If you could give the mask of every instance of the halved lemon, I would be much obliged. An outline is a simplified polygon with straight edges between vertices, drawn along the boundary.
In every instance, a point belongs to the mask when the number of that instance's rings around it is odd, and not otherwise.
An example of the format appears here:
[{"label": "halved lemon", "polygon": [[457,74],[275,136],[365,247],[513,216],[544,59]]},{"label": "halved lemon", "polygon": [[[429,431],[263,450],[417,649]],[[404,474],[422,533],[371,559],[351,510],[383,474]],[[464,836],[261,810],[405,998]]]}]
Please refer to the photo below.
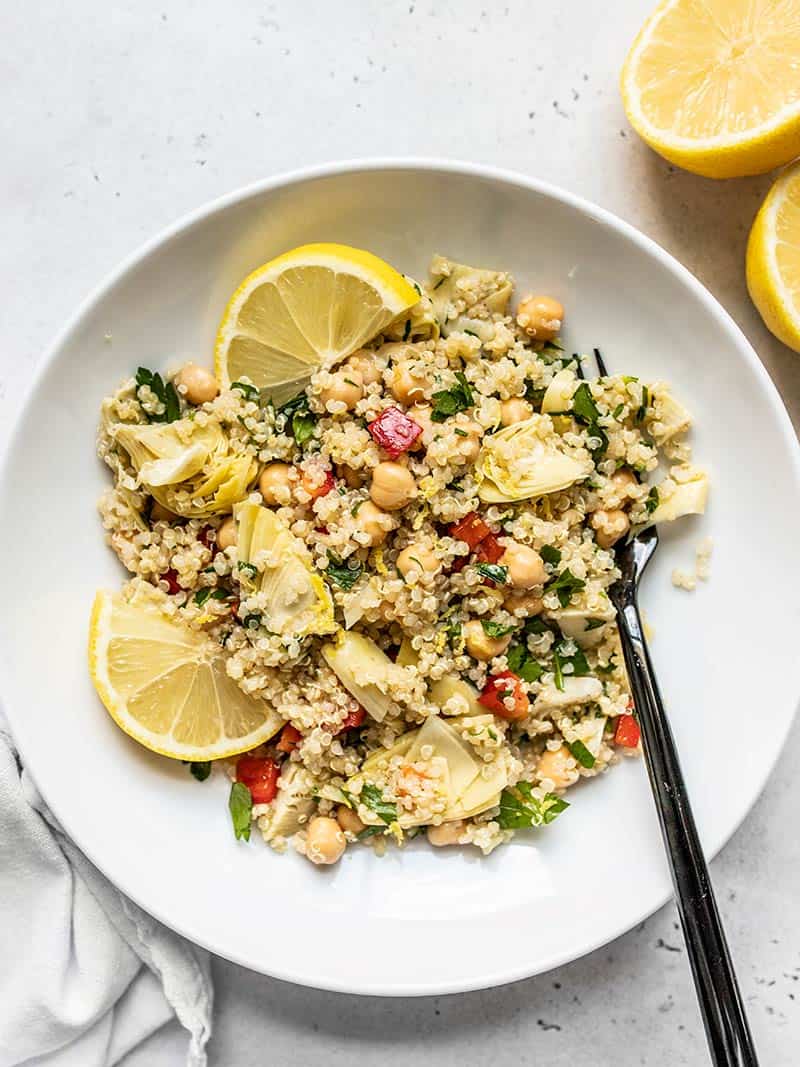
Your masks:
[{"label": "halved lemon", "polygon": [[147,748],[171,758],[195,761],[216,759],[248,750],[274,736],[284,722],[261,698],[249,696],[226,674],[224,659],[214,642],[163,614],[154,598],[138,597],[128,600],[121,594],[99,591],[95,599],[90,622],[89,651],[90,674],[98,693],[108,712],[123,731]]},{"label": "halved lemon", "polygon": [[796,0],[663,0],[645,23],[628,54],[620,77],[623,102],[630,123],[654,150],[677,165],[704,176],[723,178],[763,173],[800,155],[800,63],[794,61],[800,52],[800,3]]},{"label": "halved lemon", "polygon": [[215,352],[216,376],[225,386],[246,376],[259,388],[267,391],[275,404],[282,404],[302,388],[313,371],[322,364],[331,365],[351,354],[419,300],[418,291],[387,263],[368,252],[338,244],[310,244],[296,248],[258,268],[243,281],[230,300],[217,333]]},{"label": "halved lemon", "polygon": [[747,284],[751,297],[769,330],[784,343],[794,350],[800,353],[800,162],[786,170],[774,183],[756,217],[749,236],[746,260]]}]

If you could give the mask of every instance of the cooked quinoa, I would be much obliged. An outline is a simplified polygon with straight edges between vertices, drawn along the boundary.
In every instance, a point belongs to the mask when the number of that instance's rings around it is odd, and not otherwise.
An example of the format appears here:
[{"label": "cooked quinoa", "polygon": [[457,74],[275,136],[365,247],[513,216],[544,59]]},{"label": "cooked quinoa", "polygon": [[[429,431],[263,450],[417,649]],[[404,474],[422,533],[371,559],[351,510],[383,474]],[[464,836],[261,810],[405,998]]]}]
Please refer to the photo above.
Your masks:
[{"label": "cooked quinoa", "polygon": [[[207,636],[222,649],[230,679],[275,710],[286,725],[271,741],[223,766],[264,840],[280,851],[290,844],[315,862],[330,863],[356,842],[379,851],[426,831],[431,844],[473,844],[486,853],[521,829],[544,826],[566,808],[566,791],[639,750],[639,735],[607,589],[619,576],[612,547],[632,529],[703,509],[708,479],[690,463],[689,416],[663,383],[616,375],[588,376],[595,360],[565,352],[557,338],[565,310],[552,297],[526,297],[512,308],[512,278],[503,272],[476,269],[436,256],[418,304],[346,361],[318,368],[295,398],[277,407],[247,379],[222,389],[210,373],[190,364],[162,377],[143,368],[103,402],[97,450],[114,477],[99,506],[109,543],[131,576],[124,593],[134,598],[145,582],[165,613]],[[705,577],[710,544],[698,557],[697,577]]]}]

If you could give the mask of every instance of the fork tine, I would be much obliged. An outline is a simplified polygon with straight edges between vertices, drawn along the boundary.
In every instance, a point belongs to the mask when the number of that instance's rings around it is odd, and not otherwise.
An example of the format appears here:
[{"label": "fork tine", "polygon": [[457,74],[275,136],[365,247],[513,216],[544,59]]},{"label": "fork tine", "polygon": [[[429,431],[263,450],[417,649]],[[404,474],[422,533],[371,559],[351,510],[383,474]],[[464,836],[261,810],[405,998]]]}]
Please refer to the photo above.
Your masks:
[{"label": "fork tine", "polygon": [[608,372],[603,358],[599,348],[595,347],[593,350],[598,369],[599,374],[602,378],[608,376]]},{"label": "fork tine", "polygon": [[576,367],[576,373],[578,378],[585,381],[585,375],[582,363],[582,359],[580,355],[576,353],[572,353],[572,359],[575,363]]}]

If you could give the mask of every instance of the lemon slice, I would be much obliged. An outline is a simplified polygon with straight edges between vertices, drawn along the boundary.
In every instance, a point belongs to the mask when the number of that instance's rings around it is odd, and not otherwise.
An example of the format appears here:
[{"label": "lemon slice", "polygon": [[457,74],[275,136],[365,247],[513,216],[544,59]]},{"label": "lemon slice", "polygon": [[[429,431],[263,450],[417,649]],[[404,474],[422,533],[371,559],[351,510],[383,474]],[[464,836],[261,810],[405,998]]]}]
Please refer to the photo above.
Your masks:
[{"label": "lemon slice", "polygon": [[800,353],[800,164],[796,164],[784,172],[774,183],[757,215],[751,230],[747,248],[746,265],[747,284],[751,297],[769,330],[784,343],[794,350]]},{"label": "lemon slice", "polygon": [[257,269],[242,282],[227,306],[216,338],[215,363],[217,377],[225,386],[244,377],[268,392],[274,403],[281,404],[302,389],[311,373],[321,364],[332,365],[369,341],[393,320],[420,300],[419,293],[402,275],[372,253],[337,244],[310,244],[293,249]]},{"label": "lemon slice", "polygon": [[795,4],[764,0],[663,0],[645,23],[626,58],[621,77],[622,98],[629,121],[650,147],[673,163],[699,174],[717,179],[765,172],[800,155],[800,65],[792,61],[800,49],[800,17]]},{"label": "lemon slice", "polygon": [[216,759],[251,749],[275,734],[284,722],[262,699],[246,695],[226,673],[224,659],[213,641],[164,615],[155,601],[141,596],[128,601],[121,595],[99,590],[92,610],[89,641],[89,663],[91,678],[104,705],[121,730],[146,747],[170,758],[197,761]]}]

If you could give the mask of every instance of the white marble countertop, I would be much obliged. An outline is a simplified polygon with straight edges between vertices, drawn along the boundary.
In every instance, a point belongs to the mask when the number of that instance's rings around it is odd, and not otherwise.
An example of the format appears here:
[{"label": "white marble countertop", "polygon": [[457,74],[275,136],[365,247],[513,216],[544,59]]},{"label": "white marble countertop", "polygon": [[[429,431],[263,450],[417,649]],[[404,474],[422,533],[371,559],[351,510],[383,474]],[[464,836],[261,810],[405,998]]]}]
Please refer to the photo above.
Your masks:
[{"label": "white marble countertop", "polygon": [[[489,162],[537,175],[587,197],[631,221],[671,251],[711,289],[747,333],[786,399],[797,425],[800,420],[800,362],[767,334],[747,298],[742,267],[747,231],[770,178],[714,183],[676,171],[644,148],[625,123],[615,83],[625,52],[653,0],[620,0],[605,6],[590,0],[366,0],[214,3],[210,0],[73,1],[69,4],[5,4],[0,56],[3,227],[0,268],[7,296],[0,306],[0,446],[15,412],[21,389],[51,338],[77,304],[122,257],[177,216],[237,186],[302,164],[366,155],[427,154]],[[216,961],[217,1013],[209,1060],[214,1067],[247,1067],[262,1063],[328,1067],[484,1064],[619,1065],[705,1064],[708,1060],[673,906],[669,906],[614,944],[553,973],[497,990],[442,998],[386,1001],[310,991],[257,976],[224,961]],[[796,727],[768,789],[712,868],[762,1061],[771,1067],[796,1065],[800,1037],[799,836],[794,832],[800,789],[791,751],[800,741]],[[181,1038],[164,1031],[128,1064],[152,1067],[181,1063]]]}]

